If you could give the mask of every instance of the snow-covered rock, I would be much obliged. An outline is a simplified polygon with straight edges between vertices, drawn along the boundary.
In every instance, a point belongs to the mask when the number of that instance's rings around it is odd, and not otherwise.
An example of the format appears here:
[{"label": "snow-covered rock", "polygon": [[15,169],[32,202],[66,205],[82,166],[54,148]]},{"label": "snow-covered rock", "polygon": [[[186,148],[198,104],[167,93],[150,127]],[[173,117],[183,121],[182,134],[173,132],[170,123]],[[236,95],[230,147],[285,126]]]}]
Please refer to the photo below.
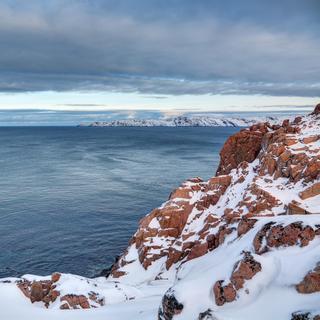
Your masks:
[{"label": "snow-covered rock", "polygon": [[273,123],[278,122],[284,117],[244,117],[223,117],[201,116],[194,116],[190,117],[184,116],[179,116],[174,118],[156,119],[130,119],[122,120],[104,121],[100,121],[94,122],[90,124],[82,124],[79,126],[104,127],[247,127],[254,124],[261,122],[268,122]]},{"label": "snow-covered rock", "polygon": [[[108,278],[89,279],[65,274],[48,277],[25,276],[20,279],[2,279],[0,285],[0,315],[7,319],[53,319],[111,319],[210,320],[273,320],[319,320],[320,316],[320,143],[320,104],[311,115],[283,121],[279,124],[261,123],[242,130],[229,138],[221,151],[221,161],[216,175],[207,181],[197,178],[189,179],[171,193],[168,200],[141,220],[137,231],[130,241],[129,246],[114,265]],[[67,312],[60,309],[80,309]]]},{"label": "snow-covered rock", "polygon": [[197,319],[203,314],[209,319],[291,319],[291,314],[302,309],[308,312],[320,312],[319,270],[317,266],[319,261],[320,223],[320,113],[315,111],[312,115],[284,121],[278,125],[266,123],[256,124],[229,137],[221,151],[221,161],[216,176],[207,181],[197,178],[186,181],[170,195],[168,201],[141,220],[139,228],[133,237],[130,246],[113,268],[111,277],[124,282],[137,283],[154,279],[170,280],[173,284],[163,299],[159,314],[160,319]]}]

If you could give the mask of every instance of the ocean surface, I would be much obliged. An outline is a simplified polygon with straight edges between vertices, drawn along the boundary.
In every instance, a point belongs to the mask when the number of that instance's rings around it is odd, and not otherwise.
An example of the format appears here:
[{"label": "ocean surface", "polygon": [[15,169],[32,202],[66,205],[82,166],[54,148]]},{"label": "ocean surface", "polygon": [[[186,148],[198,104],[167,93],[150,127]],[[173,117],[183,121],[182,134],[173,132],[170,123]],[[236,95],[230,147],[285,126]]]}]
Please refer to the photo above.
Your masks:
[{"label": "ocean surface", "polygon": [[0,277],[21,275],[27,273],[46,275],[56,271],[79,274],[86,276],[94,276],[112,263],[115,256],[119,254],[126,248],[128,241],[137,228],[139,220],[153,208],[165,201],[171,191],[187,178],[198,176],[207,179],[213,175],[217,167],[219,159],[219,151],[227,137],[240,129],[234,128],[114,128],[39,127],[0,127]]}]

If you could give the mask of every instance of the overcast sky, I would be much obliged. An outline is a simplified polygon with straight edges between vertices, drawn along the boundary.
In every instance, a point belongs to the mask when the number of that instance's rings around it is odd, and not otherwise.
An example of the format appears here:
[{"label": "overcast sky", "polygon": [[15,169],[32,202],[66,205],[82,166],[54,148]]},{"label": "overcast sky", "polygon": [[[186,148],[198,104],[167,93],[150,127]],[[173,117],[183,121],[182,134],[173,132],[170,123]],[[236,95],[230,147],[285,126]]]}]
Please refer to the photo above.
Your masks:
[{"label": "overcast sky", "polygon": [[42,108],[59,109],[175,109],[184,108],[217,111],[233,108],[245,110],[263,106],[308,106],[316,103],[320,94],[320,0],[227,0],[221,1],[209,0],[72,0],[2,0],[0,4],[0,109]]}]

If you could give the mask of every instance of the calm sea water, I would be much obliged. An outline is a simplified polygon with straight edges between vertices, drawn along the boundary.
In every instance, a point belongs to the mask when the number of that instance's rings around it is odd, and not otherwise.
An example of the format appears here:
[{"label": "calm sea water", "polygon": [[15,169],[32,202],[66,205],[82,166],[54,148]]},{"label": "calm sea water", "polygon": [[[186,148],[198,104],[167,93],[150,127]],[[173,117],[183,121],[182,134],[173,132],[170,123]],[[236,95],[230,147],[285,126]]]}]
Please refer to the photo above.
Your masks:
[{"label": "calm sea water", "polygon": [[110,265],[116,255],[126,248],[129,239],[136,229],[140,218],[166,199],[171,191],[187,178],[197,176],[208,178],[214,174],[219,158],[218,152],[226,138],[239,129],[231,128],[96,128],[54,127],[8,127],[0,129],[0,277],[31,273],[45,275],[57,271],[92,276]]}]

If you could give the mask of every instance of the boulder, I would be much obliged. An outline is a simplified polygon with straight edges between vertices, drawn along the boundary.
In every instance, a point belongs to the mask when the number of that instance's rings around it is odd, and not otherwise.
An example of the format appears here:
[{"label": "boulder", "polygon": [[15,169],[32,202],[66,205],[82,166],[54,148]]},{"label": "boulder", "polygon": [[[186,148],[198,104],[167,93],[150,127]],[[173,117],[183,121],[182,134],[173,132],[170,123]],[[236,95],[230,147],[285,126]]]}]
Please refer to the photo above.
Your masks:
[{"label": "boulder", "polygon": [[309,187],[303,191],[299,193],[300,198],[303,200],[319,195],[320,195],[320,182],[318,182]]},{"label": "boulder", "polygon": [[235,265],[230,279],[236,290],[243,288],[243,286],[246,280],[249,280],[253,278],[257,273],[261,271],[262,267],[261,264],[254,259],[250,252],[245,252],[244,254],[244,258]]},{"label": "boulder", "polygon": [[315,269],[309,272],[308,273],[300,283],[296,285],[296,290],[300,293],[304,294],[308,294],[318,292],[320,291],[320,266],[317,266]]},{"label": "boulder", "polygon": [[318,104],[315,108],[313,112],[312,111],[311,115],[319,115],[320,113],[320,104]]},{"label": "boulder", "polygon": [[221,306],[227,303],[233,302],[236,298],[236,291],[232,284],[230,283],[224,286],[223,283],[225,282],[222,280],[216,282],[213,288],[214,298],[215,296],[215,301],[218,306]]},{"label": "boulder", "polygon": [[183,308],[183,304],[179,303],[175,296],[174,297],[174,293],[170,288],[163,297],[162,300],[158,313],[158,320],[172,320],[174,316],[179,314],[182,312]]},{"label": "boulder", "polygon": [[255,160],[260,151],[262,147],[262,143],[264,135],[268,130],[267,125],[263,123],[264,124],[255,125],[249,128],[250,129],[243,130],[235,134],[228,138],[220,152],[220,162],[216,175],[222,175],[229,174],[231,170],[237,167],[241,162],[245,161],[250,163]]}]

